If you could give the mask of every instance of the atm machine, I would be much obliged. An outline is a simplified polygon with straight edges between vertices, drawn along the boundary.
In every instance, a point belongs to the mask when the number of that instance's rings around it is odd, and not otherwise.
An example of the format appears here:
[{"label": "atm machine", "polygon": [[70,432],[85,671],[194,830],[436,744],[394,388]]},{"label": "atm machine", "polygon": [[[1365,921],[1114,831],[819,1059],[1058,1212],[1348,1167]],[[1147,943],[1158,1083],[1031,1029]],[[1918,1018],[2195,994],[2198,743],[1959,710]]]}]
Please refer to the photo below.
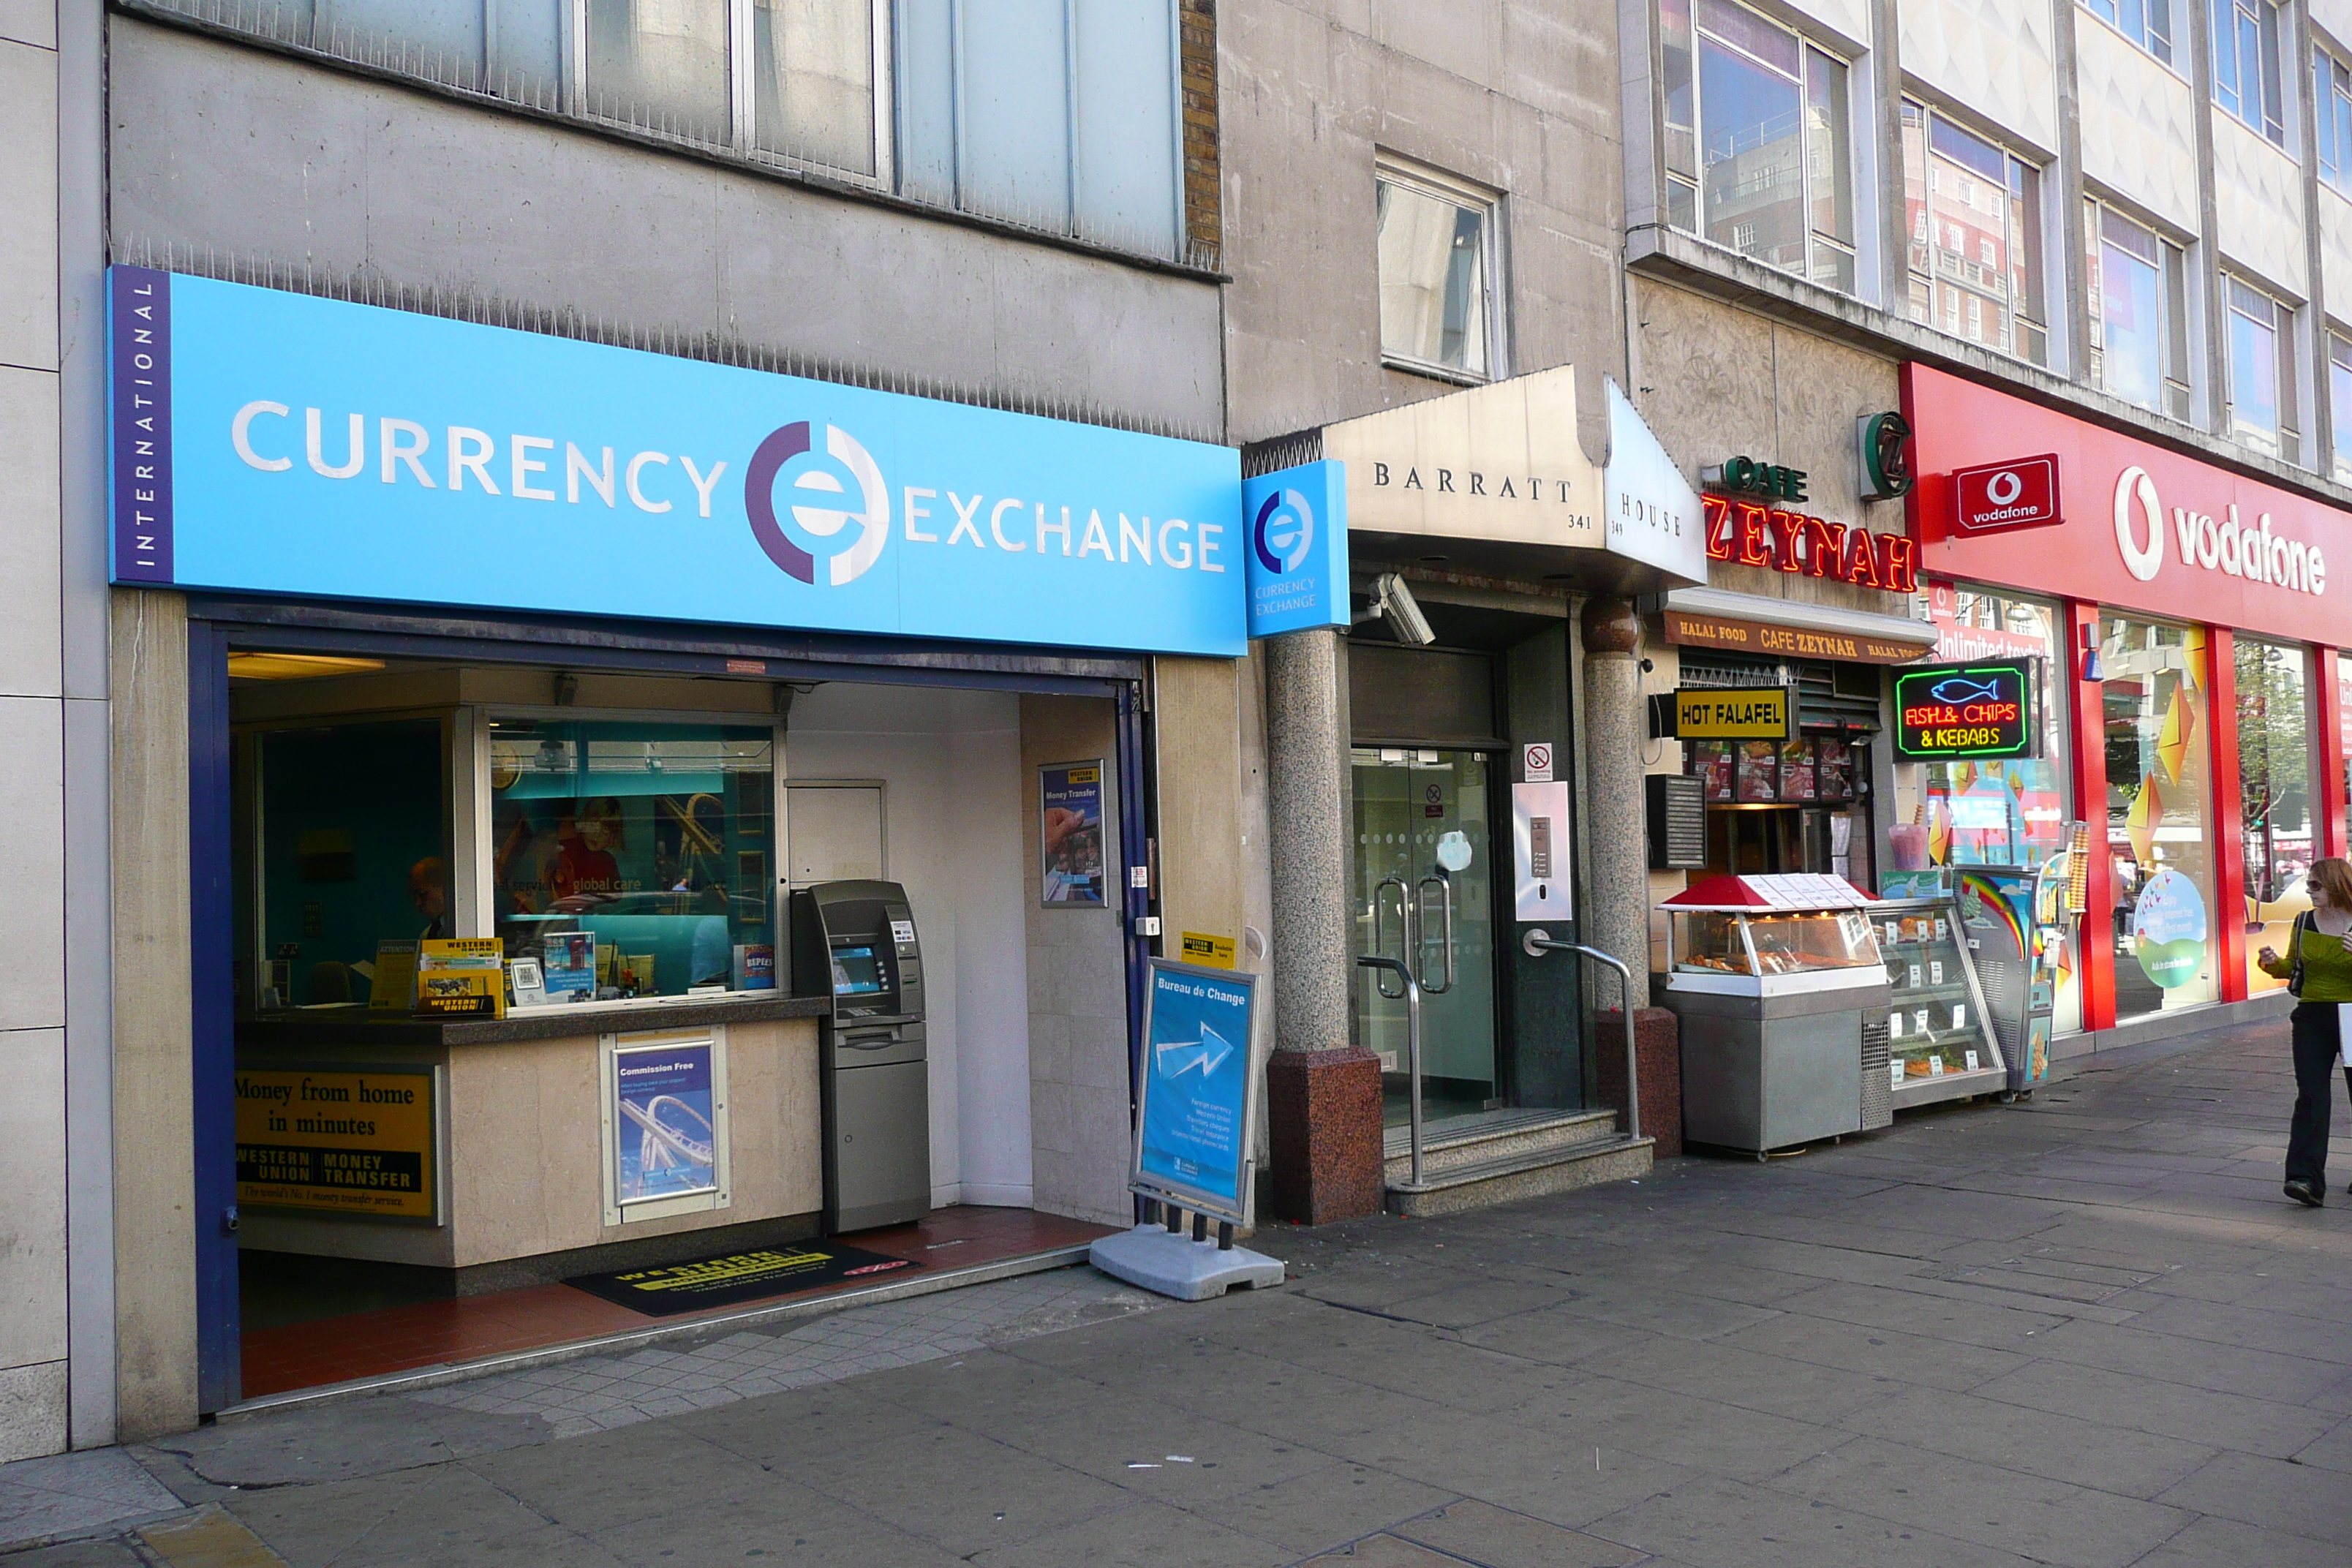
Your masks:
[{"label": "atm machine", "polygon": [[793,975],[796,993],[823,995],[829,983],[832,1008],[820,1021],[820,1082],[824,1141],[824,1231],[829,1235],[908,1222],[929,1213],[931,1202],[924,988],[917,932],[903,887],[892,882],[842,879],[794,891],[792,896]]}]

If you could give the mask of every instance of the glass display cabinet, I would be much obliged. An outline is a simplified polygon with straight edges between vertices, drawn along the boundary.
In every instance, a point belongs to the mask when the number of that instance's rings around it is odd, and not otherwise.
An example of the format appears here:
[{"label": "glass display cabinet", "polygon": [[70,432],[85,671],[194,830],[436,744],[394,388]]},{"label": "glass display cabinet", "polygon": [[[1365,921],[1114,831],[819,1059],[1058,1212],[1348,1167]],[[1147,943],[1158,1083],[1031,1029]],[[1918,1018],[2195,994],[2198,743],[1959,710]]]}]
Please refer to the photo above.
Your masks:
[{"label": "glass display cabinet", "polygon": [[1884,954],[1891,995],[1886,1019],[1889,1086],[1896,1110],[1948,1100],[2005,1091],[2009,1067],[1992,1028],[1969,937],[1954,900],[1937,898],[1880,901],[1869,911]]},{"label": "glass display cabinet", "polygon": [[1889,974],[1868,895],[1836,876],[1805,875],[1708,877],[1659,906],[1668,918],[1668,968],[1660,999],[1680,1022],[1685,1131],[1687,1141],[1763,1153],[1885,1123],[1866,1110],[1874,1100],[1883,1104],[1888,1080],[1883,1023],[1890,1005]]}]

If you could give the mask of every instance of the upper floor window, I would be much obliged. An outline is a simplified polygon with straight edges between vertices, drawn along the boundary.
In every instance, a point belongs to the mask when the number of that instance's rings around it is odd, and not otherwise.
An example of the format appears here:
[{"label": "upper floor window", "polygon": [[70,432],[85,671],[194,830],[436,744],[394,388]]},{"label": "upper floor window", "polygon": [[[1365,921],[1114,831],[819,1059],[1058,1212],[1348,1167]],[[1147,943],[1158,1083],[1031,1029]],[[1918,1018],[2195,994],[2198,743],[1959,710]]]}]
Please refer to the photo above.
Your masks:
[{"label": "upper floor window", "polygon": [[2184,421],[2189,417],[2191,387],[2185,254],[2180,247],[2095,199],[2086,203],[2087,264],[2090,368],[2093,383],[2116,396]]},{"label": "upper floor window", "polygon": [[2315,51],[2314,78],[2317,163],[2321,181],[2352,195],[2352,68],[2324,49]]},{"label": "upper floor window", "polygon": [[2210,0],[2213,36],[2213,97],[2222,109],[2275,143],[2285,144],[2285,110],[2281,62],[2281,17],[2277,7],[2264,0]]},{"label": "upper floor window", "polygon": [[1670,223],[1775,268],[1848,293],[1856,286],[1854,221],[1847,64],[1787,28],[1726,0],[1661,0]]},{"label": "upper floor window", "polygon": [[[284,5],[238,6],[225,25],[334,56],[432,79],[486,96],[628,126],[746,158],[787,163],[924,200],[1145,254],[1184,258],[1178,0],[289,0]],[[220,0],[154,0],[155,4],[218,22]]]},{"label": "upper floor window", "polygon": [[2170,0],[2081,0],[2081,4],[2158,60],[2168,65],[2173,62],[2172,26]]},{"label": "upper floor window", "polygon": [[2301,462],[2293,309],[2236,278],[2225,275],[2222,282],[2226,301],[2231,432],[2242,444],[2291,462]]},{"label": "upper floor window", "polygon": [[1376,209],[1379,301],[1382,358],[1403,367],[1484,379],[1492,374],[1496,353],[1495,203],[1491,197],[1421,172],[1383,165],[1377,175]]},{"label": "upper floor window", "polygon": [[2044,289],[2041,170],[1923,105],[1906,100],[1902,110],[1911,319],[2034,363],[2048,363],[2048,336]]}]

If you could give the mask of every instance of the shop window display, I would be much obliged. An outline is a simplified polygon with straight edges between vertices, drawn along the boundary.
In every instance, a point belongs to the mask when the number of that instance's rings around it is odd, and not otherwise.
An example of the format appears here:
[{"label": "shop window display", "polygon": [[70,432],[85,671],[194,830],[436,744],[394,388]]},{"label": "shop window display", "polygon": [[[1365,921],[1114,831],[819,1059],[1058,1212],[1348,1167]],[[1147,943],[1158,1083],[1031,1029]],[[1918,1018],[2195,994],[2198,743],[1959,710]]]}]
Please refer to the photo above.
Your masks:
[{"label": "shop window display", "polygon": [[2113,867],[2116,1010],[2119,1019],[2212,1002],[2218,997],[2211,776],[2208,762],[2210,667],[2206,636],[2202,628],[2108,616],[2100,622],[2108,854]]},{"label": "shop window display", "polygon": [[2306,690],[2305,653],[2300,647],[2242,637],[2234,643],[2249,994],[2280,987],[2286,983],[2262,971],[2252,956],[2266,944],[2285,952],[2293,917],[2310,907],[2304,883],[2315,852],[2310,787],[2312,721]]},{"label": "shop window display", "polygon": [[593,937],[596,996],[673,994],[772,976],[775,950],[772,902],[774,837],[773,731],[762,726],[504,719],[492,721],[490,745],[493,910],[509,956],[547,956],[552,972],[572,967],[565,938]]}]

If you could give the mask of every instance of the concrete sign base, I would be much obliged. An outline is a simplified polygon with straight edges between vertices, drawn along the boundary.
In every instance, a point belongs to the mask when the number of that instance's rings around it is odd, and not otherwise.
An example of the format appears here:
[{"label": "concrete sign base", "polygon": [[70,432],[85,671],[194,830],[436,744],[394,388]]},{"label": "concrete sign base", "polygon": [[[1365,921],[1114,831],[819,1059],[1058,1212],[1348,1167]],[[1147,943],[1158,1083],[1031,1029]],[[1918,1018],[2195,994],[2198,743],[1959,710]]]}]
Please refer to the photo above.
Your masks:
[{"label": "concrete sign base", "polygon": [[1195,1242],[1158,1224],[1145,1224],[1122,1234],[1104,1237],[1092,1244],[1089,1259],[1097,1269],[1129,1282],[1180,1300],[1194,1301],[1221,1297],[1233,1287],[1265,1287],[1281,1284],[1286,1275],[1283,1262],[1241,1247],[1221,1251],[1213,1240]]}]

